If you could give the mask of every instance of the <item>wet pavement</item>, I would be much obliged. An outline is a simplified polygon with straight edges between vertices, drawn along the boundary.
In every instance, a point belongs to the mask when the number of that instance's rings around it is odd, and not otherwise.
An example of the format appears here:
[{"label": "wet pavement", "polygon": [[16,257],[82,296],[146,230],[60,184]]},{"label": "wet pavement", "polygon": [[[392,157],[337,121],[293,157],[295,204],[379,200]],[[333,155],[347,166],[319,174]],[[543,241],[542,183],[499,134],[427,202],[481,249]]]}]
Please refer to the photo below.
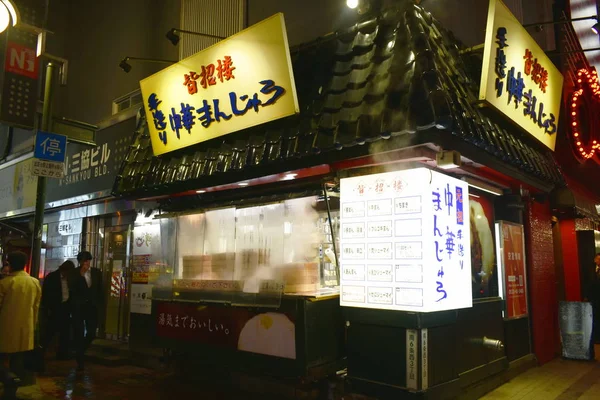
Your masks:
[{"label": "wet pavement", "polygon": [[17,395],[19,399],[54,400],[58,399],[71,400],[87,399],[116,400],[188,398],[200,398],[208,400],[235,399],[252,399],[256,397],[229,387],[219,386],[200,378],[183,381],[174,374],[133,366],[108,367],[101,365],[86,364],[86,371],[77,373],[74,361],[49,361],[47,365],[47,373],[39,374],[35,385],[19,388]]}]

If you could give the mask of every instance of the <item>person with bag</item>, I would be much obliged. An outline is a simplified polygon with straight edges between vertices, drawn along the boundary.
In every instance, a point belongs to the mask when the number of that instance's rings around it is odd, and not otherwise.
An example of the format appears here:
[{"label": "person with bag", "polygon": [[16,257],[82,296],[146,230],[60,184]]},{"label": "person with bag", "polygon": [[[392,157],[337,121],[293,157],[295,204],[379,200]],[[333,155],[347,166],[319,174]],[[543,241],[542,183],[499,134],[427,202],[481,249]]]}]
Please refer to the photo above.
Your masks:
[{"label": "person with bag", "polygon": [[57,354],[57,359],[61,360],[65,360],[69,358],[69,343],[71,328],[71,305],[68,281],[69,275],[75,268],[73,261],[67,260],[59,266],[57,270],[48,274],[45,279],[42,288],[42,299],[41,308],[45,326],[42,346],[46,352],[57,332],[59,335],[59,344]]},{"label": "person with bag", "polygon": [[[18,377],[25,375],[25,362],[26,354],[34,349],[36,328],[41,298],[41,287],[37,279],[30,276],[24,269],[28,260],[27,255],[21,252],[13,252],[7,255],[6,264],[11,268],[11,274],[0,281],[0,361],[2,366],[6,366],[7,360],[11,372]],[[3,399],[15,399],[16,387],[14,392],[5,390]],[[15,380],[5,373],[3,378],[10,378],[10,382],[4,382],[10,386]]]},{"label": "person with bag", "polygon": [[79,267],[72,271],[69,277],[70,298],[72,307],[77,366],[78,371],[84,370],[84,354],[95,338],[99,319],[99,313],[102,309],[103,299],[102,272],[96,268],[91,268],[91,262],[93,258],[90,252],[86,251],[81,251],[77,257]]}]

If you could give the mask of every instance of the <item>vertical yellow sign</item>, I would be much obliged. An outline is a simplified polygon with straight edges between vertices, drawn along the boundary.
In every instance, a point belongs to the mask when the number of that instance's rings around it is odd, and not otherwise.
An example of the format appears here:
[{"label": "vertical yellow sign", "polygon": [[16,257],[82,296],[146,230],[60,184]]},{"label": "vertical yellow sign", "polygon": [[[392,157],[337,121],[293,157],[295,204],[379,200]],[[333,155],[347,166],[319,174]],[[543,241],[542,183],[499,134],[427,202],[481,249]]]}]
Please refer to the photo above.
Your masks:
[{"label": "vertical yellow sign", "polygon": [[563,76],[535,41],[500,0],[490,0],[487,24],[479,100],[497,110],[549,148],[554,150],[559,119],[563,81]]}]

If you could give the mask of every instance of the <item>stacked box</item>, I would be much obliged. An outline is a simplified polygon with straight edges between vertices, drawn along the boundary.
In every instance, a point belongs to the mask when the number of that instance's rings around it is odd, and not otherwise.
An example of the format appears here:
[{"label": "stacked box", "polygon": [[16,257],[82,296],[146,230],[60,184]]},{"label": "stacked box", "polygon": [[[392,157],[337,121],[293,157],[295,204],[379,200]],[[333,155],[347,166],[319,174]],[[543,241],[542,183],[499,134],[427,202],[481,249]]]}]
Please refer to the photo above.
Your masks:
[{"label": "stacked box", "polygon": [[183,256],[183,262],[182,279],[188,279],[211,280],[230,280],[233,278],[234,264],[234,253],[216,253],[218,254],[195,256]]},{"label": "stacked box", "polygon": [[320,280],[318,263],[311,262],[309,263],[293,263],[285,264],[277,268],[276,276],[281,280],[285,282],[285,288],[284,292],[289,293],[296,293],[313,292],[318,290]]}]

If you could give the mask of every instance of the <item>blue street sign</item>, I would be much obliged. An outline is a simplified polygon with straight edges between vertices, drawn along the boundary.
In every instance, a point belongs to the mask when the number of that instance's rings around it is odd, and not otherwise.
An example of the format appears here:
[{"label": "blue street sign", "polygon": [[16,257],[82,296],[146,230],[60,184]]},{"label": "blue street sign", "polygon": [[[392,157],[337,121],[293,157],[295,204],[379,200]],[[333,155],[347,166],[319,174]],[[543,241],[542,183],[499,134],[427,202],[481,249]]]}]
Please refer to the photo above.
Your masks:
[{"label": "blue street sign", "polygon": [[35,138],[34,157],[42,160],[58,162],[65,162],[67,140],[67,136],[40,131],[38,131]]}]

